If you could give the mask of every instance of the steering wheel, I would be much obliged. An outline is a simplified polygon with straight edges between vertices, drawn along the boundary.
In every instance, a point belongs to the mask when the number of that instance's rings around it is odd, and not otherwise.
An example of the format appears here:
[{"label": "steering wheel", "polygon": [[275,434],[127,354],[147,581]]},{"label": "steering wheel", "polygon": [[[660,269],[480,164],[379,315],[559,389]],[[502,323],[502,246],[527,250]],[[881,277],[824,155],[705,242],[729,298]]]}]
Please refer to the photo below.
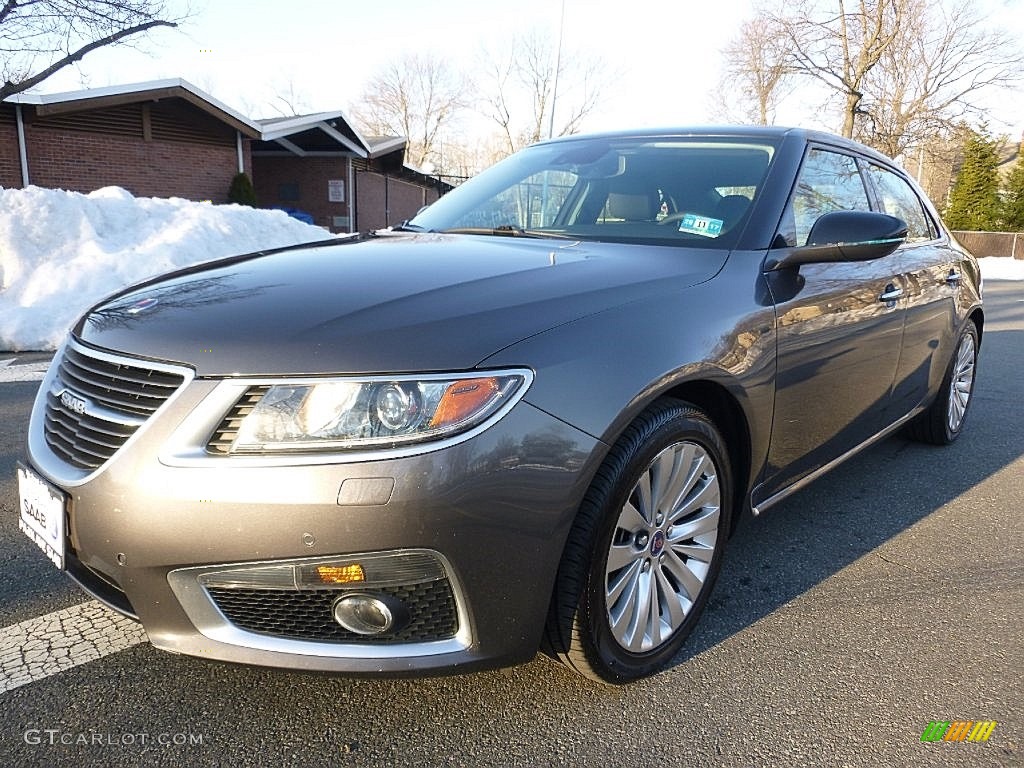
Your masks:
[{"label": "steering wheel", "polygon": [[680,221],[689,214],[686,212],[676,212],[678,213],[671,214],[660,220],[656,223],[660,226]]}]

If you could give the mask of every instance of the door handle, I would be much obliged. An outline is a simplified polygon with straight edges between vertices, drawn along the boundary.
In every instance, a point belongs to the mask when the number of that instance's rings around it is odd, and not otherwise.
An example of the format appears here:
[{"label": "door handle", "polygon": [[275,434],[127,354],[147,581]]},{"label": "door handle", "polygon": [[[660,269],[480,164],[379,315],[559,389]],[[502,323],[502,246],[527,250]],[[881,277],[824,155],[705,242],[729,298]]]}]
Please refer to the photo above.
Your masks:
[{"label": "door handle", "polygon": [[961,274],[956,271],[955,269],[951,269],[948,275],[945,280],[947,284],[952,285],[956,285],[960,282],[961,278]]},{"label": "door handle", "polygon": [[894,284],[890,283],[885,288],[884,292],[880,295],[878,300],[881,302],[894,302],[904,295],[904,290],[900,287],[895,286]]}]

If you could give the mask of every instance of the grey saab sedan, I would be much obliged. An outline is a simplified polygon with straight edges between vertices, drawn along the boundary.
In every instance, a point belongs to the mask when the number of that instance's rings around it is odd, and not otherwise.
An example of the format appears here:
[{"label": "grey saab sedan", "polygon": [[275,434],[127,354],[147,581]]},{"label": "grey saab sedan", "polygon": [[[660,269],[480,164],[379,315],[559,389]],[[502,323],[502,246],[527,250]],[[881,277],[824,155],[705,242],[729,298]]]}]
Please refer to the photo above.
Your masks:
[{"label": "grey saab sedan", "polygon": [[206,263],[133,286],[93,307],[74,325],[42,384],[31,418],[27,459],[20,469],[21,527],[84,591],[142,623],[156,648],[218,660],[357,675],[464,671],[525,662],[540,649],[592,679],[622,684],[670,665],[708,602],[730,535],[741,518],[763,512],[866,446],[901,428],[912,438],[939,445],[956,441],[969,410],[984,320],[977,262],[952,239],[925,196],[896,164],[866,147],[828,134],[791,129],[732,128],[576,136],[536,144],[477,176],[394,230]]}]

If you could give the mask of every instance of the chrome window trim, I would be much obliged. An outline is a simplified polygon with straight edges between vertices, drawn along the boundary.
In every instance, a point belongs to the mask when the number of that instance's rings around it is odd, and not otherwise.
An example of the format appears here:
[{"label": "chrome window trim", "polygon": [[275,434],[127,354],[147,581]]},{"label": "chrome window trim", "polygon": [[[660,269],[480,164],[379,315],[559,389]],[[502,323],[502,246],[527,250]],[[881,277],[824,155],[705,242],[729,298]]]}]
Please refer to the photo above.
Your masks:
[{"label": "chrome window trim", "polygon": [[[249,649],[283,654],[341,659],[395,659],[430,656],[465,651],[473,645],[473,639],[468,610],[461,585],[447,559],[438,551],[427,549],[399,549],[379,552],[208,565],[171,570],[167,575],[167,580],[182,608],[199,633],[210,640],[227,645]],[[375,645],[369,644],[335,643],[275,637],[242,629],[231,623],[220,610],[198,578],[207,573],[274,565],[306,565],[353,559],[368,555],[425,553],[438,559],[443,568],[455,601],[459,628],[452,638],[437,641]]]}]

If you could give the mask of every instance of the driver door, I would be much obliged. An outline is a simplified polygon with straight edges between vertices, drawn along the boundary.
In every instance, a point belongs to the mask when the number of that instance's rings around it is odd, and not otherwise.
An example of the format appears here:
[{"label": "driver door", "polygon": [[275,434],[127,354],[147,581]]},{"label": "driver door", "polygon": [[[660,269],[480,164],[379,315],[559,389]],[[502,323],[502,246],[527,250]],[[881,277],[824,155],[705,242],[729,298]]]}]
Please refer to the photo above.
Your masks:
[{"label": "driver door", "polygon": [[[901,351],[904,313],[898,298],[902,291],[898,254],[866,262],[813,264],[766,273],[776,310],[778,343],[775,409],[763,494],[769,496],[803,478],[876,434],[892,421],[892,391]],[[811,226],[820,215],[836,210],[871,210],[859,163],[852,155],[813,146],[806,155],[777,240],[791,246],[805,245]]]}]

